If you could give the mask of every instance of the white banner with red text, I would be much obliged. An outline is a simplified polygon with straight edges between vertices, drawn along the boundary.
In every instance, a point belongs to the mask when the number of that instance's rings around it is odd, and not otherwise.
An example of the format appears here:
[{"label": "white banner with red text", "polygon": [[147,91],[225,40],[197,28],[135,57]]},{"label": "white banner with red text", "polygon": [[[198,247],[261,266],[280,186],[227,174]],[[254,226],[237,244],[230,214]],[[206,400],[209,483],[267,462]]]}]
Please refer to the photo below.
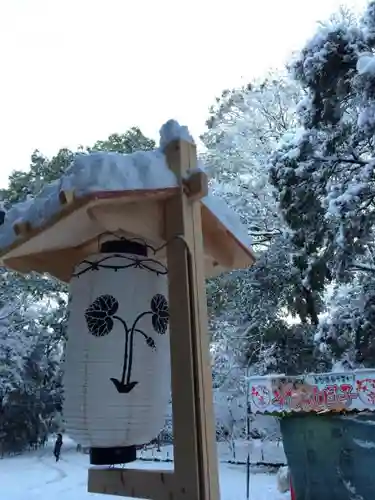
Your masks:
[{"label": "white banner with red text", "polygon": [[312,374],[300,376],[271,375],[260,377],[250,377],[250,405],[252,413],[314,412],[321,413],[329,411],[352,411],[375,410],[375,370],[363,369],[349,372]]}]

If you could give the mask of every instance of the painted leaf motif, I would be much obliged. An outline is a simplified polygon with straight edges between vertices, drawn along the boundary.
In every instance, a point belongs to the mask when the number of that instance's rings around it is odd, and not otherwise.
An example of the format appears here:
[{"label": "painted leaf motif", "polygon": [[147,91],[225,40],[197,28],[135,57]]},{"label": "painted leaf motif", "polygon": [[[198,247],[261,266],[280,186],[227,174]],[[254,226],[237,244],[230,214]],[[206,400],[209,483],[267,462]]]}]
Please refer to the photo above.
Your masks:
[{"label": "painted leaf motif", "polygon": [[165,297],[161,294],[156,294],[151,300],[152,322],[153,327],[155,331],[159,334],[165,334],[168,326],[169,320],[169,310],[168,303]]},{"label": "painted leaf motif", "polygon": [[108,295],[101,295],[85,310],[85,317],[88,328],[91,334],[97,337],[101,337],[109,334],[111,331],[114,325],[112,317],[117,311],[119,306],[118,302],[115,297]]}]

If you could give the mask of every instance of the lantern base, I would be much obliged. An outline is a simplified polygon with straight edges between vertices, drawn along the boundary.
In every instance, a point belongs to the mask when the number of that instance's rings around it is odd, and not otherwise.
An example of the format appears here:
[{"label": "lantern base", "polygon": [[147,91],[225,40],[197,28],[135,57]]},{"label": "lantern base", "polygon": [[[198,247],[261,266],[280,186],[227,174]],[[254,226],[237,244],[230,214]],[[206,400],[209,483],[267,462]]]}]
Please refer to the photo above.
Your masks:
[{"label": "lantern base", "polygon": [[128,463],[136,461],[136,446],[130,446],[126,447],[121,447],[101,448],[95,447],[90,449],[90,465],[112,465]]}]

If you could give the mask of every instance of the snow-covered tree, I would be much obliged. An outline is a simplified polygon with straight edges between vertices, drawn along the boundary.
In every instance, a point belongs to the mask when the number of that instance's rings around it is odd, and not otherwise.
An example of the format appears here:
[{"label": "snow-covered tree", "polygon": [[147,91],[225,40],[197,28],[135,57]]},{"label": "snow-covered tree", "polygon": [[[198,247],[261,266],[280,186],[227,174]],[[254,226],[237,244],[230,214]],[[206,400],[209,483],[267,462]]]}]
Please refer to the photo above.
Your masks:
[{"label": "snow-covered tree", "polygon": [[[207,131],[202,138],[206,147],[204,158],[210,174],[212,188],[239,212],[252,237],[259,258],[254,267],[243,271],[236,271],[222,276],[209,283],[209,305],[213,320],[212,327],[214,340],[220,342],[227,337],[238,364],[245,366],[249,363],[256,372],[276,371],[297,372],[309,369],[320,362],[321,354],[315,350],[314,330],[310,327],[311,313],[303,285],[301,272],[291,261],[293,246],[288,235],[289,228],[280,216],[274,187],[269,181],[269,159],[281,138],[296,128],[295,111],[296,105],[304,94],[287,76],[275,73],[261,83],[257,82],[242,88],[224,92],[211,111]],[[294,316],[293,324],[287,319]]]},{"label": "snow-covered tree", "polygon": [[[51,308],[37,297],[38,293],[33,293],[32,289],[37,290],[39,285],[37,277],[25,287],[25,280],[15,278],[13,273],[2,272],[0,284],[0,417],[1,453],[12,451],[21,451],[28,446],[36,446],[44,443],[52,427],[54,415],[61,406],[62,391],[61,386],[60,363],[62,348],[59,318],[59,296],[55,293],[55,304]],[[54,296],[51,290],[50,297]]]},{"label": "snow-covered tree", "polygon": [[327,312],[321,319],[316,339],[324,350],[328,346],[337,364],[337,367],[352,368],[359,364],[368,367],[374,367],[375,351],[375,339],[374,335],[375,321],[375,282],[372,276],[359,272],[352,282],[336,285],[332,293],[328,294],[327,301]]},{"label": "snow-covered tree", "polygon": [[[371,325],[372,292],[375,275],[374,246],[375,212],[374,208],[375,188],[374,168],[375,164],[374,138],[375,126],[375,2],[371,1],[360,20],[346,13],[335,16],[331,21],[320,26],[315,35],[306,45],[290,66],[296,82],[302,85],[306,93],[298,106],[299,128],[285,135],[272,159],[271,180],[278,193],[282,214],[290,230],[290,240],[295,249],[293,253],[293,263],[303,275],[304,293],[309,297],[312,311],[317,315],[321,310],[321,297],[330,282],[338,288],[331,303],[332,317],[324,320],[324,335],[332,349],[344,352],[347,347],[343,339],[349,337],[357,353],[356,359],[365,358],[367,364],[375,363],[371,328],[359,329],[357,322]],[[350,283],[349,288],[340,287],[342,283]]]},{"label": "snow-covered tree", "polygon": [[247,226],[255,245],[264,245],[274,236],[280,234],[281,221],[277,209],[272,186],[268,179],[268,158],[275,148],[281,136],[293,127],[295,122],[294,113],[296,104],[301,98],[300,88],[282,74],[272,73],[262,82],[255,82],[244,87],[224,91],[211,110],[207,123],[208,131],[201,137],[206,148],[204,159],[211,178],[211,188],[218,194],[226,199],[240,214]]}]

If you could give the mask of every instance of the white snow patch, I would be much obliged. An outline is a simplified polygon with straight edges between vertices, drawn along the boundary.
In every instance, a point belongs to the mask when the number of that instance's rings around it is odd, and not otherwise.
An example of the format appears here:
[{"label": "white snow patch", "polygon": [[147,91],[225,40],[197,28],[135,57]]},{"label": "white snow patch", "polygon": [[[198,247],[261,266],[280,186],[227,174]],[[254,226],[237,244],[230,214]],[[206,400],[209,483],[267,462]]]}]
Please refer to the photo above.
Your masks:
[{"label": "white snow patch", "polygon": [[298,127],[298,128],[285,132],[282,137],[281,137],[277,146],[276,147],[276,151],[282,150],[285,148],[291,147],[293,146],[298,147],[301,142],[301,140],[305,137],[306,133],[305,129],[302,127]]},{"label": "white snow patch", "polygon": [[169,120],[161,127],[160,132],[160,149],[164,150],[169,143],[180,139],[190,143],[195,144],[195,142],[186,126],[180,126],[176,120]]},{"label": "white snow patch", "polygon": [[231,233],[235,235],[237,239],[247,247],[251,247],[251,239],[247,233],[246,228],[242,223],[237,213],[231,210],[223,199],[212,195],[208,195],[201,200],[207,208],[216,215],[216,216],[228,229]]},{"label": "white snow patch", "polygon": [[317,343],[321,341],[322,337],[322,332],[318,331],[314,334],[314,342]]},{"label": "white snow patch", "polygon": [[361,495],[357,494],[357,492],[355,486],[349,481],[342,479],[342,481],[346,489],[350,494],[350,499],[353,500],[364,500],[364,499]]},{"label": "white snow patch", "polygon": [[287,157],[291,160],[297,159],[300,155],[300,149],[297,147],[293,148],[291,148],[288,152],[287,150],[286,157]]},{"label": "white snow patch", "polygon": [[348,371],[350,371],[347,366],[343,361],[344,360],[339,360],[334,363],[331,370],[332,373],[340,373]]},{"label": "white snow patch", "polygon": [[308,95],[306,95],[299,101],[296,108],[296,112],[299,113],[300,113],[310,108],[311,108],[311,97]]},{"label": "white snow patch", "polygon": [[278,489],[281,493],[284,493],[290,490],[290,477],[289,468],[288,466],[284,466],[279,468],[277,475],[277,479]]},{"label": "white snow patch", "polygon": [[371,102],[365,106],[359,113],[358,115],[357,124],[360,129],[367,130],[372,130],[373,127],[375,122],[375,107],[374,103]]},{"label": "white snow patch", "polygon": [[353,442],[362,448],[369,449],[375,448],[375,442],[370,441],[366,441],[354,438],[353,437]]},{"label": "white snow patch", "polygon": [[[5,500],[50,500],[54,498],[61,500],[117,499],[120,497],[106,495],[102,497],[87,492],[87,473],[89,466],[88,456],[75,451],[75,445],[65,437],[60,461],[56,464],[50,446],[38,453],[28,453],[18,457],[0,459],[0,476],[2,496]],[[221,500],[243,500],[246,495],[246,466],[220,464],[219,476],[221,495]],[[277,490],[276,475],[252,471],[250,478],[250,499],[255,500],[290,500],[290,494],[280,494]],[[173,467],[173,463],[148,462],[138,461],[131,466],[137,469],[164,469],[169,470]]]},{"label": "white snow patch", "polygon": [[[146,190],[162,189],[177,186],[177,181],[175,175],[169,168],[163,150],[170,141],[178,139],[193,141],[186,127],[181,126],[175,121],[171,120],[161,127],[160,148],[153,151],[140,151],[127,155],[109,152],[96,152],[88,154],[78,153],[64,176],[59,180],[46,185],[36,197],[15,205],[7,212],[4,223],[0,228],[0,248],[9,247],[17,238],[13,229],[14,223],[28,221],[34,228],[39,227],[62,209],[59,200],[60,191],[73,191],[78,198],[97,192],[133,190],[141,189]],[[210,194],[201,200],[245,247],[251,247],[251,240],[238,215],[221,199]],[[204,169],[200,163],[199,168]]]},{"label": "white snow patch", "polygon": [[358,74],[362,75],[367,74],[375,75],[375,58],[372,53],[368,52],[366,52],[361,54],[360,53],[357,63],[356,67]]},{"label": "white snow patch", "polygon": [[[355,422],[359,424],[365,425],[369,425],[374,426],[375,424],[375,419],[374,421],[370,420],[365,420],[358,418],[358,415],[344,415],[346,416],[340,415],[339,418],[342,418],[346,420],[350,420]],[[365,414],[362,411],[361,415]]]}]

